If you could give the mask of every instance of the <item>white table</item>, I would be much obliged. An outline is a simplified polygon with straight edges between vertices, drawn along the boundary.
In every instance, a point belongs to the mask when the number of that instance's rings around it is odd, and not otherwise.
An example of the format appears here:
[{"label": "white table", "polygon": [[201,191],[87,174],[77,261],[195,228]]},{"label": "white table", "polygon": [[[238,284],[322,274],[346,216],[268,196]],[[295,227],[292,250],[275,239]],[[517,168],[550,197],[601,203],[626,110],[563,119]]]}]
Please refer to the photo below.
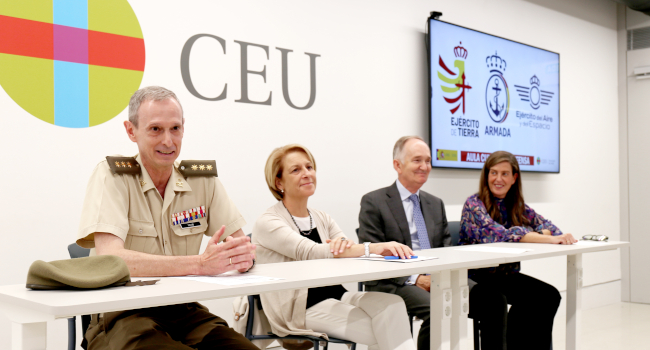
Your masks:
[{"label": "white table", "polygon": [[[528,260],[560,256],[567,256],[567,288],[566,295],[567,299],[566,342],[566,350],[575,350],[579,349],[579,333],[581,317],[581,295],[583,270],[582,267],[582,254],[617,249],[629,245],[629,242],[612,241],[608,242],[587,242],[586,245],[581,244],[571,245],[560,245],[525,243],[494,243],[484,246],[489,247],[500,247],[524,249],[530,249],[531,251],[521,254],[495,254],[504,258],[504,263],[510,263]],[[467,327],[466,316],[464,320],[460,319],[452,324],[452,327]],[[460,252],[464,254],[474,254],[474,252]],[[460,349],[455,347],[452,342],[452,349]],[[458,249],[463,247],[454,247]]]},{"label": "white table", "polygon": [[[345,259],[333,259],[259,265],[254,268],[253,274],[283,278],[283,280],[271,281],[252,285],[226,286],[164,277],[157,285],[142,287],[122,287],[88,291],[34,291],[26,289],[24,285],[0,286],[0,310],[12,321],[12,350],[46,350],[46,321],[79,315],[159,306],[285,290],[398,277],[421,273],[431,273],[433,282],[431,288],[431,349],[442,349],[444,344],[449,342],[453,350],[458,350],[467,334],[467,316],[469,305],[467,283],[467,270],[517,261],[563,255],[568,255],[569,266],[567,297],[571,308],[567,313],[567,349],[576,349],[578,343],[577,330],[580,308],[580,282],[576,276],[581,276],[581,253],[614,249],[629,244],[625,242],[611,242],[600,246],[565,246],[534,244],[529,247],[534,251],[518,255],[498,253],[468,252],[457,251],[460,247],[440,248],[417,252],[423,256],[435,256],[439,259],[407,264]],[[493,246],[502,246],[522,248],[529,246],[521,243],[497,243]]]},{"label": "white table", "polygon": [[[466,275],[467,268],[487,266],[495,266],[503,262],[503,258],[492,254],[461,255],[451,250],[442,249],[429,251],[439,259],[406,264],[375,261],[344,259],[331,259],[272,264],[257,265],[252,273],[258,275],[283,278],[283,280],[236,286],[228,286],[170,278],[164,278],[155,285],[142,287],[121,287],[87,291],[35,291],[26,289],[24,285],[0,286],[0,310],[12,321],[12,350],[39,350],[46,349],[46,321],[79,315],[159,306],[261,293],[274,291],[316,287],[345,283],[397,277],[421,273],[430,273],[448,276],[452,270],[457,270]],[[440,307],[432,307],[431,313],[441,315],[443,309],[441,301],[443,291],[448,291],[448,287],[433,289],[432,298]],[[434,340],[442,339],[442,330],[433,328]]]}]

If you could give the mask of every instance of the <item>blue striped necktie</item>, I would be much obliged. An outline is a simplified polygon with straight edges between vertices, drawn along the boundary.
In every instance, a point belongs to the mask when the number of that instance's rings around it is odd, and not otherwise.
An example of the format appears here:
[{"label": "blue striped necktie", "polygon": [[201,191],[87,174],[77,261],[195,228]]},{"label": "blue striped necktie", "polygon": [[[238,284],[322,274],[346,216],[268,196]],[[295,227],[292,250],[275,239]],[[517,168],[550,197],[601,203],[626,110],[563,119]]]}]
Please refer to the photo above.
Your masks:
[{"label": "blue striped necktie", "polygon": [[413,194],[408,197],[414,203],[413,214],[413,220],[416,226],[418,239],[420,244],[420,249],[429,249],[431,248],[427,231],[427,230],[420,205],[419,197],[415,194]]}]

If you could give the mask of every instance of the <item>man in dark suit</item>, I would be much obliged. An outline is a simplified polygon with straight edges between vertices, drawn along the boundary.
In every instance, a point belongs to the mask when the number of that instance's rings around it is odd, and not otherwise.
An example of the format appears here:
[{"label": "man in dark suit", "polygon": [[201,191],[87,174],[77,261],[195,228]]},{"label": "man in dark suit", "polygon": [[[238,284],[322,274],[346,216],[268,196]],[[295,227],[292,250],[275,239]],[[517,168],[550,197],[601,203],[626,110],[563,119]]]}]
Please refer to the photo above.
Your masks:
[{"label": "man in dark suit", "polygon": [[[431,168],[431,153],[427,144],[419,136],[404,136],[396,142],[393,152],[393,165],[398,175],[398,180],[389,187],[379,189],[362,196],[358,236],[360,242],[382,242],[395,241],[410,246],[414,251],[451,245],[451,238],[449,233],[444,204],[442,200],[419,189],[427,181]],[[414,275],[404,277],[365,282],[366,290],[397,294],[403,298],[410,315],[414,315],[423,321],[417,340],[419,350],[430,350],[430,275]],[[488,287],[477,284],[470,279],[468,283],[471,289],[469,298],[471,314],[481,321],[481,350],[505,349],[506,333],[507,302],[504,297]]]},{"label": "man in dark suit", "polygon": [[[431,168],[431,153],[429,147],[419,136],[404,136],[396,142],[393,152],[393,165],[398,175],[398,180],[389,187],[379,189],[364,195],[361,201],[361,210],[359,216],[359,228],[358,235],[360,242],[382,242],[395,241],[409,246],[414,250],[451,246],[451,239],[448,229],[445,208],[442,200],[419,189],[427,181]],[[414,315],[423,320],[418,337],[418,350],[430,349],[430,275],[414,275],[384,280],[365,282],[366,290],[397,294],[404,299],[409,314]]]}]

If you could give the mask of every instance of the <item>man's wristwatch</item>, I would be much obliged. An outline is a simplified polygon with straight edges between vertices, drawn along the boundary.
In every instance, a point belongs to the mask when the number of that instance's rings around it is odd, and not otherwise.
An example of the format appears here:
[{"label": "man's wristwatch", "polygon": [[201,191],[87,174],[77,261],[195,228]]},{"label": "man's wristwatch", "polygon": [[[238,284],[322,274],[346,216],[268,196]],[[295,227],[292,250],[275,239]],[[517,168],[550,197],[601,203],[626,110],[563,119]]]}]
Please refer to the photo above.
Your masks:
[{"label": "man's wristwatch", "polygon": [[364,250],[365,252],[364,257],[370,257],[370,252],[369,245],[370,247],[370,242],[364,242]]}]

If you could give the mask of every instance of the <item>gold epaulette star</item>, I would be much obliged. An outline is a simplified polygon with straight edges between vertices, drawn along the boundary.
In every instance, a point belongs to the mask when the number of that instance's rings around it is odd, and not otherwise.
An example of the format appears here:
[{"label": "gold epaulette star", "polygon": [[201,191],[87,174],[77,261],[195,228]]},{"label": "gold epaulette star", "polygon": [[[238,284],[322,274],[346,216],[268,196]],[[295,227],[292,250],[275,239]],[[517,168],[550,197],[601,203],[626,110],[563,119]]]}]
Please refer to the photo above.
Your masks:
[{"label": "gold epaulette star", "polygon": [[107,156],[106,158],[109,167],[112,173],[118,175],[125,175],[129,174],[132,175],[136,175],[141,173],[140,165],[139,165],[134,157],[111,156]]},{"label": "gold epaulette star", "polygon": [[185,177],[201,177],[212,176],[217,177],[217,168],[215,160],[182,160],[178,165],[178,169],[181,174]]}]

